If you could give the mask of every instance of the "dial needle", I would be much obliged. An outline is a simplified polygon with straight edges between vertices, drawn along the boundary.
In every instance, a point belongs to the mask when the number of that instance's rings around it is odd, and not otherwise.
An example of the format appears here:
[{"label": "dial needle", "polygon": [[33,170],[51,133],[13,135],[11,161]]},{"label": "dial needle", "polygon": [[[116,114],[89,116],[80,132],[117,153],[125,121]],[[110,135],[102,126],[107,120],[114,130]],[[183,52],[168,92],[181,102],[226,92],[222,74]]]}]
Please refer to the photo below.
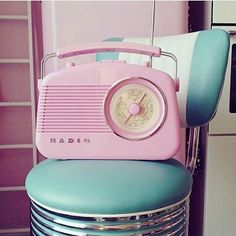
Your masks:
[{"label": "dial needle", "polygon": [[146,92],[142,97],[138,103],[139,106],[145,97],[146,95]]},{"label": "dial needle", "polygon": [[126,118],[125,125],[126,125],[129,120],[132,116],[132,115],[131,113],[127,119]]}]

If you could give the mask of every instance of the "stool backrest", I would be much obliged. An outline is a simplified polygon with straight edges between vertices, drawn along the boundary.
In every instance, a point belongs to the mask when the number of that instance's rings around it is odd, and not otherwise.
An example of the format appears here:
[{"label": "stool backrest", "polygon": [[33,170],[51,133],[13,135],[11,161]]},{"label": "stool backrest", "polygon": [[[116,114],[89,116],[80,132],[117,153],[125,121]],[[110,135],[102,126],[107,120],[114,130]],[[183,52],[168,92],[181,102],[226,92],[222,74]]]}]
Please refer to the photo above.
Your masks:
[{"label": "stool backrest", "polygon": [[[178,69],[177,75],[180,81],[180,90],[177,94],[178,98],[178,103],[182,127],[197,127],[208,123],[213,118],[216,111],[219,98],[222,90],[227,62],[229,47],[229,35],[223,30],[216,29],[212,30],[208,30],[173,36],[154,38],[154,45],[160,47],[164,51],[170,52],[177,57]],[[145,56],[127,53],[97,53],[97,60],[104,60],[108,59],[119,60],[126,60],[127,63],[145,65],[143,64],[151,59],[147,56]],[[175,65],[174,61],[167,57],[162,57],[160,58],[153,58],[152,67],[167,72],[174,78],[175,74]],[[110,38],[105,41],[113,41],[132,42],[150,44],[150,38]]]}]

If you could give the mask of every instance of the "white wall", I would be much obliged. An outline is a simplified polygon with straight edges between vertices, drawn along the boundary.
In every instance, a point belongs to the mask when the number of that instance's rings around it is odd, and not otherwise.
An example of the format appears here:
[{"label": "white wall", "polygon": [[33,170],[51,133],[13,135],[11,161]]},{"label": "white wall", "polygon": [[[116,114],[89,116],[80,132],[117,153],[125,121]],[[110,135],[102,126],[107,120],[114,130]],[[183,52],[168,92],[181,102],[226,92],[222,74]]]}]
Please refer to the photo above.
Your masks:
[{"label": "white wall", "polygon": [[[67,46],[87,42],[101,41],[106,38],[115,37],[150,37],[151,23],[152,1],[43,1],[42,4],[43,30],[44,52],[45,54],[56,51],[56,49]],[[188,29],[188,25],[187,21],[188,17],[188,5],[187,1],[173,1],[169,2],[161,1],[157,1],[156,4],[155,35],[170,35],[182,33],[186,33]]]}]

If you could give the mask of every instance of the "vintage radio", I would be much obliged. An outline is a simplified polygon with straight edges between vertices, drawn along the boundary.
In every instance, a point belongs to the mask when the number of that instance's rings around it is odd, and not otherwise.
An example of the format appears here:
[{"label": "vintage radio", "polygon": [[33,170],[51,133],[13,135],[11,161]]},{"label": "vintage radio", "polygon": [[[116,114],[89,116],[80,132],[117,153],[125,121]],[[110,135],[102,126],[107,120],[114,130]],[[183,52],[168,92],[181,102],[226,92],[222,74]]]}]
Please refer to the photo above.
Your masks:
[{"label": "vintage radio", "polygon": [[[180,144],[180,125],[176,94],[178,87],[177,79],[172,79],[167,73],[150,67],[148,63],[144,66],[129,64],[124,61],[107,60],[78,65],[73,65],[42,77],[38,107],[36,137],[36,144],[39,151],[47,158],[62,159],[146,159],[153,160],[170,158],[177,152]],[[42,63],[42,74],[44,74],[45,61],[51,57],[62,58],[91,53],[106,52],[125,52],[146,55],[153,57],[168,56],[177,59],[171,54],[162,52],[160,48],[143,44],[108,42],[88,44],[59,50],[55,53],[45,57]]]}]

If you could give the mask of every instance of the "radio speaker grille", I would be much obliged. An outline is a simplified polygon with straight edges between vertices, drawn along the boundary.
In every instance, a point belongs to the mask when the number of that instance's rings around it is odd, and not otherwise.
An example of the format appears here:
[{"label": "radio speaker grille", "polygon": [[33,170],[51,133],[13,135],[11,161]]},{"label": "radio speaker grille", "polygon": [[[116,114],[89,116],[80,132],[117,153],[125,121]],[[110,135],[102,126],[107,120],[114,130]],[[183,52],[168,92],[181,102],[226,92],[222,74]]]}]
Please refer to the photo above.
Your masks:
[{"label": "radio speaker grille", "polygon": [[108,85],[49,85],[45,86],[42,86],[41,89],[40,99],[38,107],[37,126],[37,131],[44,133],[64,133],[62,132],[71,133],[76,133],[80,132],[87,133],[107,133],[111,131],[106,123],[103,112],[103,103],[105,95],[110,86]]}]

